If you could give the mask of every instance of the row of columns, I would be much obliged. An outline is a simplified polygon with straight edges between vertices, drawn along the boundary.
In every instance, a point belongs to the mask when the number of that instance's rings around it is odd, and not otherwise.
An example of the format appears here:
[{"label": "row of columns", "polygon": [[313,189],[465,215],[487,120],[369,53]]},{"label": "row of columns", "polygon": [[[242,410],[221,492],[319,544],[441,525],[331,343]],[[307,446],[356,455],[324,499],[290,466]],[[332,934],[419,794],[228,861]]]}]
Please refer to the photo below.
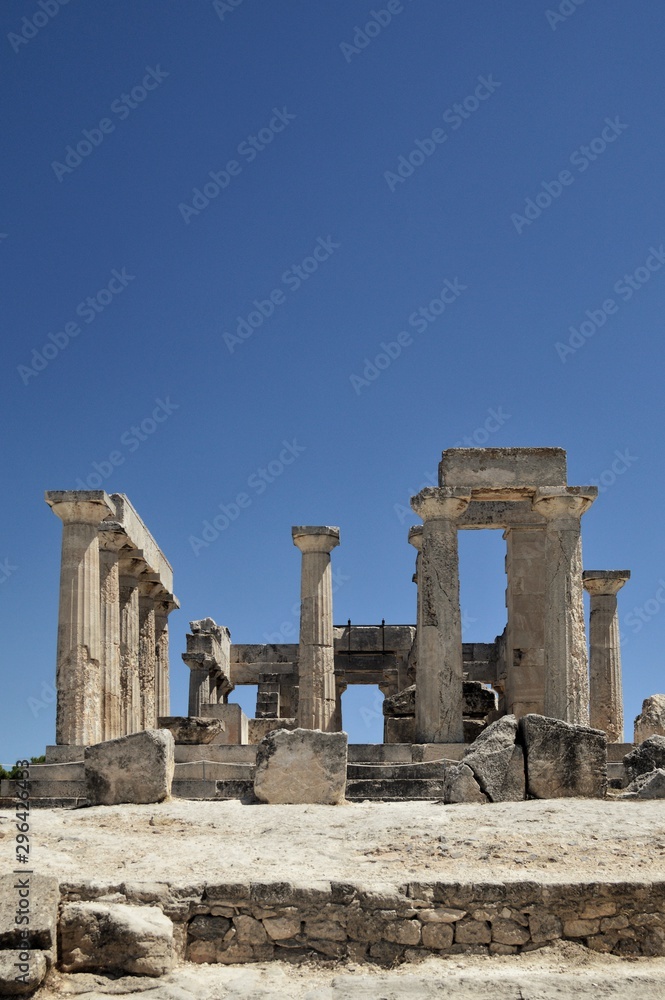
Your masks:
[{"label": "row of columns", "polygon": [[166,592],[156,576],[148,571],[141,552],[128,550],[126,536],[100,523],[116,510],[104,491],[47,492],[46,501],[63,523],[56,675],[57,702],[56,719],[56,744],[85,746],[156,726],[158,715],[169,715],[168,614],[178,605],[174,597]]},{"label": "row of columns", "polygon": [[[620,656],[616,593],[629,577],[629,571],[582,572],[581,517],[595,499],[596,490],[571,487],[538,489],[533,499],[533,510],[544,517],[545,552],[544,613],[545,684],[543,714],[572,723],[604,729],[612,742],[622,740],[623,725]],[[411,530],[408,540],[417,548],[418,604],[417,631],[416,742],[463,742],[462,682],[463,670],[457,533],[459,520],[471,500],[471,491],[453,487],[426,488],[410,501],[424,524]],[[584,621],[583,586],[591,593],[591,669],[589,673]]]}]

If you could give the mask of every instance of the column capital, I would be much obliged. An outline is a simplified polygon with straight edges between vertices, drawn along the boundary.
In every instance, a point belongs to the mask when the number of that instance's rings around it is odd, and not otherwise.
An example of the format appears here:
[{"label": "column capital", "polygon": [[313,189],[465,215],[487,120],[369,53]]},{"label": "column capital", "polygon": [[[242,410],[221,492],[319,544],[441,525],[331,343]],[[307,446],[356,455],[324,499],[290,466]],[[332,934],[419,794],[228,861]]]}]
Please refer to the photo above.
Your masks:
[{"label": "column capital", "polygon": [[583,487],[541,487],[537,489],[532,502],[533,510],[550,521],[570,519],[579,519],[586,512],[597,497],[598,493],[597,487],[591,486]]},{"label": "column capital", "polygon": [[411,508],[425,521],[445,519],[454,521],[465,511],[471,499],[471,493],[468,489],[453,487],[426,487],[410,500]]},{"label": "column capital", "polygon": [[294,545],[299,548],[301,552],[306,553],[314,552],[319,553],[329,553],[332,549],[340,544],[340,527],[328,526],[292,526],[292,536]]},{"label": "column capital", "polygon": [[410,527],[408,534],[408,542],[416,548],[420,552],[422,548],[423,525],[414,525]]},{"label": "column capital", "polygon": [[56,515],[66,524],[79,524],[98,525],[108,514],[116,512],[111,499],[104,490],[97,491],[45,491],[45,500]]},{"label": "column capital", "polygon": [[624,585],[630,578],[631,574],[629,570],[584,570],[582,576],[584,589],[592,596],[608,596],[615,595]]}]

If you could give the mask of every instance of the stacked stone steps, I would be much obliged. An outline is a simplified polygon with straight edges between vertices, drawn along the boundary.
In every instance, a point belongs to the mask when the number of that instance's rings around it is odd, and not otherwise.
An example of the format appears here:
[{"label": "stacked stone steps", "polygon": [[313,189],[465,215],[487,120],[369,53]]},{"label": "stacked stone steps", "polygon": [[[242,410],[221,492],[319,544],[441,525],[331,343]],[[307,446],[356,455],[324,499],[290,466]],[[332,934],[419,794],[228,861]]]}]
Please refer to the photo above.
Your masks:
[{"label": "stacked stone steps", "polygon": [[436,800],[442,799],[446,767],[446,762],[459,760],[467,749],[465,744],[350,744],[348,750],[347,782],[346,797],[351,801],[375,800],[380,801]]},{"label": "stacked stone steps", "polygon": [[255,767],[253,763],[238,763],[226,761],[202,759],[202,760],[176,763],[172,788],[172,795],[178,798],[216,800],[241,799],[253,795],[254,775]]}]

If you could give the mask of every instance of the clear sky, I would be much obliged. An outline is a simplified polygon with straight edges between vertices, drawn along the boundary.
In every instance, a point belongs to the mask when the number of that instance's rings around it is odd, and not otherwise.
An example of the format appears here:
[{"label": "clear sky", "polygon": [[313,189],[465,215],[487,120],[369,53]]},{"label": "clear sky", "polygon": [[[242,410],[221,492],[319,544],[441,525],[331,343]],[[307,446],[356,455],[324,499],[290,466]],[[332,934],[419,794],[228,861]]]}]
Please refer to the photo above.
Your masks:
[{"label": "clear sky", "polygon": [[[171,616],[172,712],[185,713],[188,670],[180,659],[189,620],[209,616],[228,626],[236,643],[297,636],[300,555],[291,542],[292,524],[339,524],[342,542],[334,552],[336,622],[414,622],[413,550],[407,542],[409,496],[432,481],[442,449],[468,442],[496,446],[562,446],[568,453],[570,484],[601,483],[600,497],[584,518],[584,563],[590,569],[630,568],[634,577],[620,594],[628,736],[644,696],[664,690],[665,580],[662,341],[665,294],[665,210],[663,200],[664,8],[656,3],[462,0],[131,0],[3,0],[0,29],[4,154],[0,163],[4,354],[1,376],[5,420],[0,560],[1,762],[40,752],[55,739],[53,692],[61,525],[43,502],[43,490],[95,487],[128,494],[171,562],[182,609]],[[490,642],[506,623],[501,532],[466,532],[460,542],[465,638]],[[373,689],[344,695],[346,729],[356,743],[379,739],[380,703]],[[211,540],[202,539],[203,528],[243,492],[251,501]]]}]

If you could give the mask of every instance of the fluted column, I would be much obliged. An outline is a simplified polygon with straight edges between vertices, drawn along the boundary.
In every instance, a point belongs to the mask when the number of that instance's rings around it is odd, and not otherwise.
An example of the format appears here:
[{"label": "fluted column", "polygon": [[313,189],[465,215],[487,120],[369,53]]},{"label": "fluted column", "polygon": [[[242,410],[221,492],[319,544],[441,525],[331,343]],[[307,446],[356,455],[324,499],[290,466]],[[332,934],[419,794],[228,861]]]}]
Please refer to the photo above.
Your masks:
[{"label": "fluted column", "polygon": [[298,724],[300,728],[334,731],[336,702],[333,635],[331,550],[339,544],[339,528],[324,526],[299,526],[292,529],[293,542],[302,553],[299,655],[299,689]]},{"label": "fluted column", "polygon": [[539,488],[533,500],[533,509],[546,518],[545,569],[545,679],[544,715],[574,724],[589,725],[589,681],[584,616],[582,577],[581,517],[596,497],[597,489],[590,487],[569,487],[565,488]]},{"label": "fluted column", "polygon": [[630,571],[626,570],[608,571],[583,571],[583,585],[590,595],[590,726],[606,731],[609,742],[623,742],[624,724],[621,667],[620,635],[616,595],[630,577]]},{"label": "fluted column", "polygon": [[120,566],[120,666],[121,719],[122,735],[138,732],[141,727],[139,671],[139,588],[136,559],[122,559]]},{"label": "fluted column", "polygon": [[425,488],[411,500],[411,506],[424,521],[418,569],[418,598],[416,694],[416,742],[459,743],[464,742],[463,721],[463,668],[461,618],[459,598],[459,576],[457,520],[469,503],[471,493],[450,487]]},{"label": "fluted column", "polygon": [[166,717],[170,714],[169,646],[168,615],[173,608],[173,603],[158,598],[155,605],[156,660],[156,709],[157,717]]},{"label": "fluted column", "polygon": [[140,710],[140,730],[157,728],[156,675],[157,660],[156,655],[156,638],[154,584],[139,581],[139,664]]},{"label": "fluted column", "polygon": [[123,734],[121,711],[122,700],[120,678],[120,604],[119,581],[119,558],[118,549],[111,540],[106,539],[101,542],[100,555],[101,627],[102,637],[102,662],[103,666],[102,739],[107,740],[113,739]]},{"label": "fluted column", "polygon": [[100,522],[110,513],[115,511],[105,491],[48,491],[45,496],[46,501],[63,523],[57,651],[56,682],[57,693],[56,744],[90,745],[102,741],[102,651],[100,617],[100,568],[98,530]]}]

